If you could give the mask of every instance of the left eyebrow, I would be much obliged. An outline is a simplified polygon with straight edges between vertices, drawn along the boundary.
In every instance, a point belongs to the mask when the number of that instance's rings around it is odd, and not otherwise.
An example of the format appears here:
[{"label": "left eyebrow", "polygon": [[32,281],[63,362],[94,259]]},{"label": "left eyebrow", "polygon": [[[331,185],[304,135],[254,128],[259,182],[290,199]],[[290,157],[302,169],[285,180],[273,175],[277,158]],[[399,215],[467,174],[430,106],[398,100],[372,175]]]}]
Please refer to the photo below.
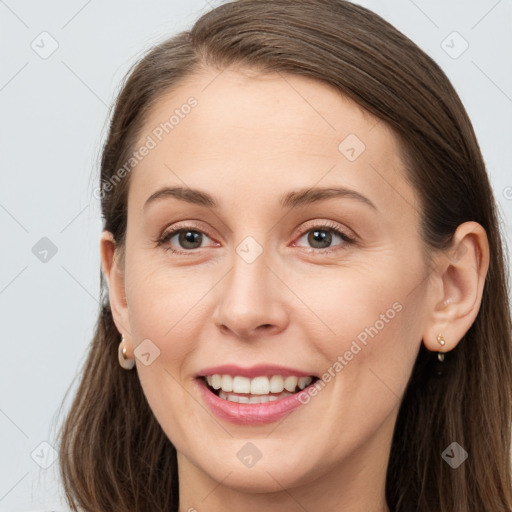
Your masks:
[{"label": "left eyebrow", "polygon": [[335,197],[343,198],[343,197],[355,199],[371,207],[378,212],[378,209],[372,201],[354,190],[342,187],[318,188],[305,188],[295,191],[288,192],[281,198],[280,203],[283,208],[293,208],[310,204],[319,201]]},{"label": "left eyebrow", "polygon": [[[292,208],[304,206],[323,200],[335,197],[355,199],[365,204],[377,211],[379,211],[372,201],[354,190],[342,187],[333,187],[323,188],[317,187],[315,188],[305,188],[288,192],[281,197],[279,202],[283,208]],[[219,203],[213,196],[206,192],[196,189],[178,186],[176,187],[165,187],[153,193],[146,201],[143,208],[145,210],[149,204],[157,200],[168,197],[172,197],[182,201],[214,209],[218,209]]]}]

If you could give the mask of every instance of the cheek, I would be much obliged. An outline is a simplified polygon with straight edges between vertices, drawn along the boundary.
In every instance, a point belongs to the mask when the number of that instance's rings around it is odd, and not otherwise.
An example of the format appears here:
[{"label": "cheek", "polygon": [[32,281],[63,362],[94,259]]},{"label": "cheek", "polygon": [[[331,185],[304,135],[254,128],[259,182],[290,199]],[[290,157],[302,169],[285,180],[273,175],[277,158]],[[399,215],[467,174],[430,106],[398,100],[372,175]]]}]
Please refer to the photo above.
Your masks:
[{"label": "cheek", "polygon": [[[354,393],[359,396],[365,393],[365,400],[371,400],[375,397],[382,397],[382,393],[400,396],[406,384],[421,342],[422,322],[421,314],[422,292],[421,286],[411,293],[420,280],[418,272],[412,272],[407,275],[395,261],[387,267],[381,259],[380,266],[361,268],[357,273],[342,269],[336,279],[309,278],[303,281],[296,293],[308,307],[306,312],[303,307],[297,308],[295,322],[309,330],[305,336],[314,344],[317,352],[322,354],[325,368],[322,381],[334,384],[334,388],[343,387],[343,395]],[[343,379],[336,378],[343,373]]]},{"label": "cheek", "polygon": [[346,268],[322,270],[299,280],[299,275],[295,276],[293,290],[299,299],[293,301],[295,305],[291,314],[296,316],[292,321],[299,325],[308,326],[311,338],[336,351],[342,349],[347,340],[359,339],[362,343],[387,329],[389,325],[397,323],[395,318],[400,317],[406,295],[406,286],[398,282],[395,275],[387,269],[380,268],[376,265],[372,268],[359,268],[357,272]]},{"label": "cheek", "polygon": [[127,286],[126,290],[131,326],[134,333],[139,337],[153,337],[157,340],[174,340],[179,333],[192,327],[194,329],[200,326],[199,317],[204,306],[201,300],[213,286],[215,281],[212,276],[203,272],[200,279],[193,271],[163,265],[159,263],[154,266],[149,259],[145,261],[135,261],[130,271],[127,275]]},{"label": "cheek", "polygon": [[[324,436],[326,451],[336,457],[348,447],[363,449],[364,443],[396,412],[410,377],[421,339],[415,321],[414,308],[409,308],[403,298],[396,300],[397,294],[392,293],[372,295],[354,295],[354,300],[341,302],[337,319],[331,325],[337,336],[316,338],[318,344],[316,348],[323,353],[323,359],[328,361],[320,378],[319,390],[317,396],[311,396],[311,403],[321,404],[321,409],[314,412],[328,419],[328,431]],[[365,299],[362,306],[358,306],[358,299]]]}]

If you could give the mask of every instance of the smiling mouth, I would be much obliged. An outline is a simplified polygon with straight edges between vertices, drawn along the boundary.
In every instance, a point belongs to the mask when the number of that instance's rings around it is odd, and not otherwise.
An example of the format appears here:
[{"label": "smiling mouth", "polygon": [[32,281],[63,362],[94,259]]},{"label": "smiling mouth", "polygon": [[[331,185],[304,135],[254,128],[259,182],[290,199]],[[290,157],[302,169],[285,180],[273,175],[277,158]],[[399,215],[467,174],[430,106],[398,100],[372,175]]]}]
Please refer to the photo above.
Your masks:
[{"label": "smiling mouth", "polygon": [[265,376],[261,376],[250,379],[244,376],[236,376],[221,374],[200,377],[211,392],[220,398],[229,401],[238,403],[253,404],[265,403],[278,400],[294,394],[315,383],[319,377],[312,376],[304,377],[273,375],[269,377]]}]

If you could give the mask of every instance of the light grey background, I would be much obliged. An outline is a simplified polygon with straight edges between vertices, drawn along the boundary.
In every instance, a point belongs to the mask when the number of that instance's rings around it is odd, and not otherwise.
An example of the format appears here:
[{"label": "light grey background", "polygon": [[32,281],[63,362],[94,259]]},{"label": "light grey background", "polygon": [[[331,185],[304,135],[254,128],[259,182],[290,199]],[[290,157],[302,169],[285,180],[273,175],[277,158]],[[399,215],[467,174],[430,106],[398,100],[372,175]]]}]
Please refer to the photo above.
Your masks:
[{"label": "light grey background", "polygon": [[[221,3],[202,0],[101,1],[97,0],[47,1],[0,0],[1,46],[0,88],[1,122],[0,222],[1,234],[0,301],[2,341],[0,363],[0,511],[65,510],[60,504],[56,462],[51,465],[58,407],[79,368],[92,335],[98,307],[99,281],[99,238],[101,227],[98,200],[93,196],[98,170],[97,162],[110,105],[125,71],[149,46],[191,25],[200,14]],[[505,236],[512,239],[512,29],[512,0],[392,0],[360,0],[362,4],[380,14],[416,42],[440,64],[454,84],[473,122],[502,213]],[[44,253],[46,236],[58,251]]]}]

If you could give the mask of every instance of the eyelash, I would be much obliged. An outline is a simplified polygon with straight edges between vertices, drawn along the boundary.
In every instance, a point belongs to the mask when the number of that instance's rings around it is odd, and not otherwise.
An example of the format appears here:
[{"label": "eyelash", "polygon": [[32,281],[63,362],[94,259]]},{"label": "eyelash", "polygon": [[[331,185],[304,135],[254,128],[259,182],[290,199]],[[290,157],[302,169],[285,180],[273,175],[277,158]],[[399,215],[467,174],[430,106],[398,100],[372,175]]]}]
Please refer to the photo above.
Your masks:
[{"label": "eyelash", "polygon": [[[191,231],[207,235],[210,238],[212,238],[207,231],[200,229],[192,224],[177,225],[170,232],[165,232],[157,241],[156,239],[157,246],[161,247],[166,251],[170,251],[175,254],[186,255],[195,255],[201,248],[185,250],[180,250],[174,249],[166,243],[177,234],[181,232]],[[303,236],[311,231],[330,231],[339,236],[345,243],[345,244],[352,245],[356,243],[356,239],[348,235],[343,231],[340,230],[337,226],[325,221],[317,225],[316,224],[309,227],[300,233],[299,238],[302,238]],[[309,247],[307,252],[323,255],[331,253],[339,250],[343,250],[343,248],[334,248],[318,249]]]}]

